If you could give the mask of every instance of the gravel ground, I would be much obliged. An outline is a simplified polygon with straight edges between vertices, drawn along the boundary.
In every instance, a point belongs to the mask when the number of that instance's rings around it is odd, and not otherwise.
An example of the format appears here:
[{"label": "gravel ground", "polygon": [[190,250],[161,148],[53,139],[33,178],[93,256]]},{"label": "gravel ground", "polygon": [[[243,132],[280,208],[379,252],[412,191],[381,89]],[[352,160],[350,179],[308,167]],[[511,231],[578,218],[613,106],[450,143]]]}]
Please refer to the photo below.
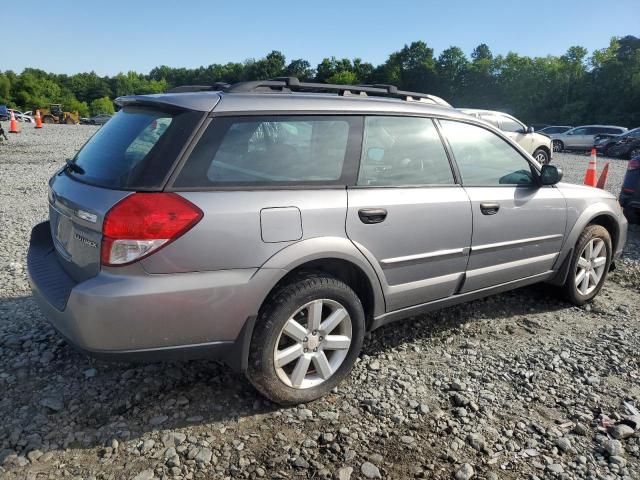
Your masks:
[{"label": "gravel ground", "polygon": [[[640,478],[640,418],[634,408],[640,406],[640,230],[631,230],[625,259],[594,303],[579,309],[557,300],[550,286],[533,286],[391,325],[371,334],[351,378],[326,398],[298,408],[280,408],[260,398],[242,377],[213,362],[137,365],[101,363],[74,351],[45,322],[30,296],[25,273],[25,252],[31,226],[46,216],[46,180],[96,129],[88,126],[48,126],[39,131],[27,127],[0,146],[0,462],[0,478],[152,479],[265,478],[435,478],[439,479]],[[554,162],[564,167],[566,180],[580,182],[588,159],[583,155],[557,154]],[[627,162],[612,159],[608,187],[617,193]]]}]

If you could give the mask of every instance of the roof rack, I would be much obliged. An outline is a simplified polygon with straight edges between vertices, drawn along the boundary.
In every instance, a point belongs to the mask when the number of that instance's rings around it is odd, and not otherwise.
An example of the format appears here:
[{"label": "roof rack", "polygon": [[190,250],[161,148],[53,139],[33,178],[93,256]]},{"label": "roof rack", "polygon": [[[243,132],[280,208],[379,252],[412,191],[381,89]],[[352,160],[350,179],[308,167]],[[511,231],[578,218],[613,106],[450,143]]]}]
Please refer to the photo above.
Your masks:
[{"label": "roof rack", "polygon": [[167,90],[167,93],[183,93],[190,92],[213,91],[221,91],[231,86],[230,84],[223,82],[217,82],[211,85],[188,85],[178,86]]},{"label": "roof rack", "polygon": [[449,103],[437,96],[422,93],[399,90],[396,86],[383,84],[365,85],[346,85],[304,82],[295,77],[278,77],[270,80],[242,82],[231,85],[222,90],[227,93],[246,93],[253,92],[257,93],[280,92],[336,93],[341,96],[354,95],[384,97],[402,99],[408,101],[420,101],[443,106],[452,107]]},{"label": "roof rack", "polygon": [[407,101],[416,101],[451,107],[449,103],[437,96],[422,93],[399,90],[396,86],[383,84],[363,85],[346,85],[304,82],[295,77],[278,77],[267,80],[249,81],[230,84],[220,82],[210,85],[179,86],[169,90],[168,93],[174,93],[208,91],[222,91],[226,93],[290,93],[295,92],[318,93],[336,93],[341,96],[353,95],[383,97],[401,99]]}]

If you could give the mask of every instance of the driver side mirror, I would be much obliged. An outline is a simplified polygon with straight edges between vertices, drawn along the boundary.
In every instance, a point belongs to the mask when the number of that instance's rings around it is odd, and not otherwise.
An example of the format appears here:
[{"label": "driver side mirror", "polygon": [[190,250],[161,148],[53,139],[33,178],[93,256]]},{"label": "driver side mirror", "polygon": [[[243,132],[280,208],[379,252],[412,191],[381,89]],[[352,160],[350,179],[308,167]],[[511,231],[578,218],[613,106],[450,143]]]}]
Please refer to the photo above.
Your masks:
[{"label": "driver side mirror", "polygon": [[530,126],[528,126],[526,130],[526,133],[529,134],[534,133],[535,130],[534,127]]},{"label": "driver side mirror", "polygon": [[542,166],[540,176],[540,180],[542,185],[554,185],[561,181],[563,174],[562,170],[554,165],[546,164]]}]

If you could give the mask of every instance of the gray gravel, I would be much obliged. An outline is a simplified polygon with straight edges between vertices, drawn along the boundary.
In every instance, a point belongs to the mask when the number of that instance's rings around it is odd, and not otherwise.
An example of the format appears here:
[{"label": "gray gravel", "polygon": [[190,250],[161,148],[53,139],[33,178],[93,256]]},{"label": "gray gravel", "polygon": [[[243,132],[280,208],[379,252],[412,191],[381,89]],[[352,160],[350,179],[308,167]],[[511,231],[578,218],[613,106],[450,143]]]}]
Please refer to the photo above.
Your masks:
[{"label": "gray gravel", "polygon": [[[534,286],[390,325],[371,335],[350,379],[329,396],[306,406],[279,408],[259,397],[242,377],[213,362],[138,365],[101,363],[74,351],[45,322],[30,296],[25,274],[25,251],[31,226],[46,216],[46,180],[96,129],[88,126],[48,126],[39,131],[29,128],[0,146],[0,450],[0,478],[165,479],[246,478],[435,478],[439,479],[640,478],[640,372],[640,231],[632,229],[625,259],[597,299],[585,308],[572,307],[558,300],[549,286]],[[587,157],[562,153],[553,160],[565,169],[565,180],[581,182]],[[612,160],[608,187],[615,191],[621,182],[626,161]]]}]

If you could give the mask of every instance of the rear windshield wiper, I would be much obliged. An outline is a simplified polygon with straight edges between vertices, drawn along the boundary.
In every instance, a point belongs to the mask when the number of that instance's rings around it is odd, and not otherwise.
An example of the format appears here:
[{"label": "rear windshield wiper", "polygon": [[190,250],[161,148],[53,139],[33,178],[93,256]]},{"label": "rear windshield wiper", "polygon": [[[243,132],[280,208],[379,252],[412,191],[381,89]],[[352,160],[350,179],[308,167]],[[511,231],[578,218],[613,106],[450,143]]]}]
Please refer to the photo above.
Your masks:
[{"label": "rear windshield wiper", "polygon": [[81,175],[85,174],[85,170],[74,162],[73,160],[67,158],[65,161],[66,164],[65,169],[66,169],[71,172],[77,173]]}]

